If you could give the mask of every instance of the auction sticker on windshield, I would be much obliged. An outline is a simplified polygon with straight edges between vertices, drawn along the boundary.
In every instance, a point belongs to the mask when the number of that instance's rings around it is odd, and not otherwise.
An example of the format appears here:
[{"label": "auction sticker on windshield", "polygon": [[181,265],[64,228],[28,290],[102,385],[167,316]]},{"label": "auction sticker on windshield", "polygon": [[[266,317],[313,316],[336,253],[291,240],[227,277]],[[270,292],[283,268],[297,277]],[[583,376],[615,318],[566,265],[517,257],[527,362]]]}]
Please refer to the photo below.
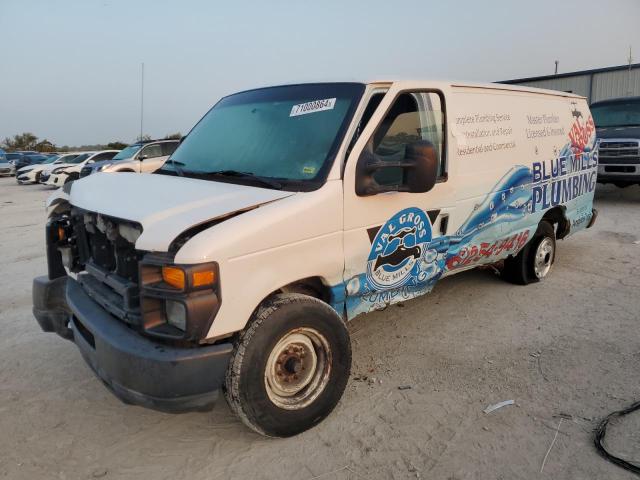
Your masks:
[{"label": "auction sticker on windshield", "polygon": [[320,111],[331,110],[335,107],[336,98],[329,98],[331,99],[316,100],[300,104],[294,105],[293,106],[290,113],[290,117],[297,116]]}]

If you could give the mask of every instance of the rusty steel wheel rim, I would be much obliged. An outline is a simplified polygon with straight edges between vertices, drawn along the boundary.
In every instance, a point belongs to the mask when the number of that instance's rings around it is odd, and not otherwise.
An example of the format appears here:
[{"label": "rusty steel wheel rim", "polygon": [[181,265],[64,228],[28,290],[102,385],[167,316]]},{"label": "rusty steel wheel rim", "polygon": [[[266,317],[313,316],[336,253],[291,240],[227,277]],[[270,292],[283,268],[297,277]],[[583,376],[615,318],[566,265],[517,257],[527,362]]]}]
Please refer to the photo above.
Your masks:
[{"label": "rusty steel wheel rim", "polygon": [[278,407],[289,410],[295,410],[304,408],[313,402],[323,391],[329,380],[331,360],[331,350],[325,337],[316,330],[308,327],[302,327],[293,330],[284,335],[276,344],[269,355],[265,369],[265,387],[270,400]]}]

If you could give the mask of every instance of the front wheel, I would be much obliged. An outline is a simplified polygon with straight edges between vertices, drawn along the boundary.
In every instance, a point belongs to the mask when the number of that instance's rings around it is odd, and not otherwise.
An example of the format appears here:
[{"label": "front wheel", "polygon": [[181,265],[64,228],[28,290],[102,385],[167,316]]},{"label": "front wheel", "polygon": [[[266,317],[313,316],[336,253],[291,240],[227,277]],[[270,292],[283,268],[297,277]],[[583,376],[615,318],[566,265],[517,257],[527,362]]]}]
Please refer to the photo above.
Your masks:
[{"label": "front wheel", "polygon": [[237,340],[227,373],[225,385],[225,395],[230,407],[246,425],[261,434],[273,437],[289,437],[302,432],[316,425],[332,411],[342,396],[348,380],[351,364],[351,349],[348,331],[341,317],[327,304],[315,298],[300,294],[281,294],[268,299],[261,305]]},{"label": "front wheel", "polygon": [[555,260],[556,252],[556,245],[555,232],[552,224],[543,220],[540,223],[533,237],[516,256],[505,259],[501,277],[512,283],[524,285],[540,281],[548,276]]}]

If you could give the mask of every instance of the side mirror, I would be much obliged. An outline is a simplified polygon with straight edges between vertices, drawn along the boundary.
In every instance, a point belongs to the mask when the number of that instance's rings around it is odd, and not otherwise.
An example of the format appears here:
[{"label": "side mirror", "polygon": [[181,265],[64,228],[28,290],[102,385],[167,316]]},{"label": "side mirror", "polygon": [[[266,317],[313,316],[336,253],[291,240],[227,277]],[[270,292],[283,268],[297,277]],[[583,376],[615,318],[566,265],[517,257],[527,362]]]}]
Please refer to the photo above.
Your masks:
[{"label": "side mirror", "polygon": [[[377,159],[370,149],[364,150],[358,160],[356,168],[356,183],[355,188],[357,196],[369,196],[386,192],[395,191],[417,193],[424,193],[430,191],[436,183],[438,171],[437,153],[434,146],[431,142],[423,140],[406,145],[405,158],[400,161],[384,161]],[[402,168],[402,183],[393,185],[379,185],[374,176],[378,170]]]},{"label": "side mirror", "polygon": [[139,156],[138,159],[139,160],[141,161],[146,159],[150,157],[147,156],[149,155],[143,154]]},{"label": "side mirror", "polygon": [[91,159],[87,161],[87,164],[91,164],[95,163],[95,160]]}]

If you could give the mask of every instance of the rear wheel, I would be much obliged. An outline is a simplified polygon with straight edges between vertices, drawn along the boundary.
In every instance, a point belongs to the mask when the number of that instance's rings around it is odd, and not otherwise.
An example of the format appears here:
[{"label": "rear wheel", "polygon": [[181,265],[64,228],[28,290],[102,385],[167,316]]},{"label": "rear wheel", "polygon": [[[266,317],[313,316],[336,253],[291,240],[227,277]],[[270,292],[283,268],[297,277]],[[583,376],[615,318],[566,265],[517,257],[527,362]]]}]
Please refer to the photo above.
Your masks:
[{"label": "rear wheel", "polygon": [[247,327],[237,339],[227,373],[225,388],[226,399],[232,409],[246,425],[261,434],[274,437],[286,437],[298,434],[314,426],[326,417],[338,403],[347,384],[351,363],[351,350],[348,332],[342,318],[327,304],[315,298],[301,294],[280,294],[266,300],[254,315]]},{"label": "rear wheel", "polygon": [[547,277],[555,260],[556,248],[555,232],[552,224],[544,220],[540,223],[533,237],[515,257],[510,257],[505,260],[502,275],[506,280],[512,283],[523,285],[539,281]]}]

